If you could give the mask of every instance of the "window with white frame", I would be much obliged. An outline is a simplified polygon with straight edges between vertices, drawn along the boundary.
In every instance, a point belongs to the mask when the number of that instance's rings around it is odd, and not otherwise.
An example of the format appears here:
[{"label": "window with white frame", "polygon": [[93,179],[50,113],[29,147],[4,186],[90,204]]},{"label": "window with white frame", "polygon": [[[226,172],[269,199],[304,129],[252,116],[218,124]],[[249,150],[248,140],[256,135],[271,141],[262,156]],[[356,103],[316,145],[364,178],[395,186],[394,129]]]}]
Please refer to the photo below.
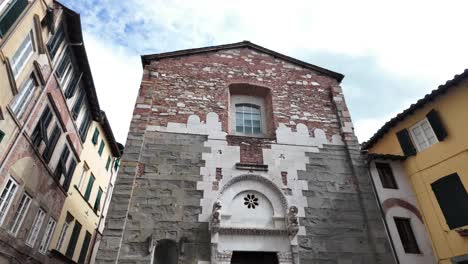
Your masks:
[{"label": "window with white frame", "polygon": [[18,186],[16,182],[10,178],[11,179],[8,179],[2,192],[0,196],[0,225],[2,224],[9,209],[11,205],[11,203],[16,193]]},{"label": "window with white frame", "polygon": [[89,166],[85,163],[84,162],[82,171],[77,187],[80,192],[81,192],[82,186],[85,178],[89,171]]},{"label": "window with white frame", "polygon": [[14,76],[17,78],[19,74],[23,69],[33,54],[34,52],[33,36],[33,32],[32,29],[23,41],[11,59],[11,65]]},{"label": "window with white frame", "polygon": [[7,0],[0,0],[0,14],[5,10],[8,5],[8,3],[11,1]]},{"label": "window with white frame", "polygon": [[21,199],[20,203],[11,223],[8,231],[14,236],[16,236],[29,209],[32,199],[28,194],[24,193]]},{"label": "window with white frame", "polygon": [[29,246],[33,248],[34,248],[37,238],[44,221],[45,215],[45,211],[42,209],[40,207],[34,219],[32,226],[25,243]]},{"label": "window with white frame", "polygon": [[39,251],[40,253],[45,254],[47,251],[55,229],[56,223],[56,221],[51,217],[48,222],[43,238],[39,247]]},{"label": "window with white frame", "polygon": [[261,119],[261,115],[260,106],[252,104],[247,104],[242,103],[242,104],[235,104],[236,126],[236,132],[239,133],[248,135],[261,134],[262,132]]},{"label": "window with white frame", "polygon": [[19,92],[13,99],[10,104],[10,106],[13,111],[18,119],[21,118],[21,117],[28,105],[28,104],[32,97],[35,91],[36,85],[35,81],[32,75],[29,78],[24,81],[19,90]]},{"label": "window with white frame", "polygon": [[428,120],[425,118],[410,128],[410,132],[412,139],[415,144],[418,151],[422,151],[432,145],[438,142],[438,140]]},{"label": "window with white frame", "polygon": [[61,251],[61,249],[63,245],[67,231],[74,219],[72,215],[71,214],[67,212],[67,214],[60,233],[58,238],[56,247],[57,251]]}]

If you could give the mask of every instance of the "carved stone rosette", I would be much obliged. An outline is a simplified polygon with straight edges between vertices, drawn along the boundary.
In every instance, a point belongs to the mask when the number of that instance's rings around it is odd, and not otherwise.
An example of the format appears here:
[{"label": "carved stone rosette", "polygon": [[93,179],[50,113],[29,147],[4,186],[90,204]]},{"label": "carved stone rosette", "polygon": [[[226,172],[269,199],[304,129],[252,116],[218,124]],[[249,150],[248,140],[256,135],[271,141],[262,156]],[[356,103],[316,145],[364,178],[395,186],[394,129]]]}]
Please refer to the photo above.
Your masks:
[{"label": "carved stone rosette", "polygon": [[293,206],[289,207],[287,215],[287,226],[288,232],[291,237],[293,237],[298,233],[299,229],[299,221],[297,216],[298,212],[298,208],[296,206]]}]

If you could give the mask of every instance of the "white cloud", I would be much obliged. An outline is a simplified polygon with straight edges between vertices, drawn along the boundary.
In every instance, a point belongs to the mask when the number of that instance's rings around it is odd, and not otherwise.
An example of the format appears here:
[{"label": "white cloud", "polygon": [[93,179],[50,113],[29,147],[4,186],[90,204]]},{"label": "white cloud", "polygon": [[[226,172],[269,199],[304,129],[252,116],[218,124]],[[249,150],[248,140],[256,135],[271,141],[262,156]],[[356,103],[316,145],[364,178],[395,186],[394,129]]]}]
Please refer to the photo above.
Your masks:
[{"label": "white cloud", "polygon": [[101,109],[105,111],[107,115],[115,136],[118,141],[124,144],[126,139],[134,105],[137,95],[142,73],[142,67],[138,56],[129,54],[121,47],[104,42],[94,35],[85,34],[84,38],[90,64],[97,93]]},{"label": "white cloud", "polygon": [[[249,40],[268,48],[304,59],[304,54],[321,52],[353,57],[373,57],[376,63],[368,67],[377,67],[388,74],[384,82],[391,78],[403,80],[417,80],[431,85],[411,86],[415,83],[395,82],[399,87],[384,83],[379,87],[369,83],[353,84],[360,89],[354,92],[343,88],[353,97],[348,99],[355,122],[356,132],[361,140],[366,139],[391,117],[386,111],[362,114],[362,109],[369,105],[389,103],[400,111],[399,102],[408,100],[408,94],[417,99],[465,68],[468,60],[468,37],[465,33],[467,1],[411,1],[395,0],[390,2],[369,0],[343,1],[302,0],[294,1],[225,1],[203,0],[193,1],[171,0],[131,0],[125,1],[97,0],[68,0],[70,6],[81,13],[86,35],[86,44],[102,108],[107,111],[118,139],[123,140],[128,127],[141,76],[141,66],[137,55]],[[381,89],[407,90],[411,92],[390,98],[379,96],[379,94],[392,94]],[[336,65],[344,74],[353,73],[354,64]],[[367,102],[357,105],[350,101],[362,98]],[[376,94],[372,101],[368,94]]]}]

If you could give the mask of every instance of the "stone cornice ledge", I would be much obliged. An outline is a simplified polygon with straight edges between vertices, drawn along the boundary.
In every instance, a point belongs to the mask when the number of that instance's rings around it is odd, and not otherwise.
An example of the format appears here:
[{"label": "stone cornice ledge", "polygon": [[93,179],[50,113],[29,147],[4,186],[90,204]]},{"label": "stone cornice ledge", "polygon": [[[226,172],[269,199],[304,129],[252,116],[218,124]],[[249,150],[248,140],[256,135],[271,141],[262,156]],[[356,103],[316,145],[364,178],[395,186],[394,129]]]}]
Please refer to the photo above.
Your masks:
[{"label": "stone cornice ledge", "polygon": [[284,229],[273,229],[253,228],[245,228],[225,227],[220,227],[218,232],[220,233],[218,234],[233,235],[274,235],[272,236],[279,235],[288,235],[288,231]]}]

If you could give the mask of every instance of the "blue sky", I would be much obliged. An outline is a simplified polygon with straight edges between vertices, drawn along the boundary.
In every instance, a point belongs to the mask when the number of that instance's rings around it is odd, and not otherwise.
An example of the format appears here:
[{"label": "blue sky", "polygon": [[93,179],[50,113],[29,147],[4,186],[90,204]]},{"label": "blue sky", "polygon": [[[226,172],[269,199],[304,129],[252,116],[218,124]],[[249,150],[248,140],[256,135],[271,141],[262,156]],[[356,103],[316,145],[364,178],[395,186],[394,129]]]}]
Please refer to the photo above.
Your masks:
[{"label": "blue sky", "polygon": [[101,106],[107,113],[118,141],[125,142],[127,132],[142,73],[139,55],[229,43],[248,40],[265,47],[308,62],[346,74],[342,85],[359,140],[364,141],[389,119],[441,84],[467,68],[468,54],[468,37],[465,33],[467,3],[463,1],[358,1],[315,1],[311,0],[285,1],[223,1],[199,0],[195,1],[167,0],[130,0],[122,1],[100,0],[63,0],[64,4],[81,14],[86,47]]}]

